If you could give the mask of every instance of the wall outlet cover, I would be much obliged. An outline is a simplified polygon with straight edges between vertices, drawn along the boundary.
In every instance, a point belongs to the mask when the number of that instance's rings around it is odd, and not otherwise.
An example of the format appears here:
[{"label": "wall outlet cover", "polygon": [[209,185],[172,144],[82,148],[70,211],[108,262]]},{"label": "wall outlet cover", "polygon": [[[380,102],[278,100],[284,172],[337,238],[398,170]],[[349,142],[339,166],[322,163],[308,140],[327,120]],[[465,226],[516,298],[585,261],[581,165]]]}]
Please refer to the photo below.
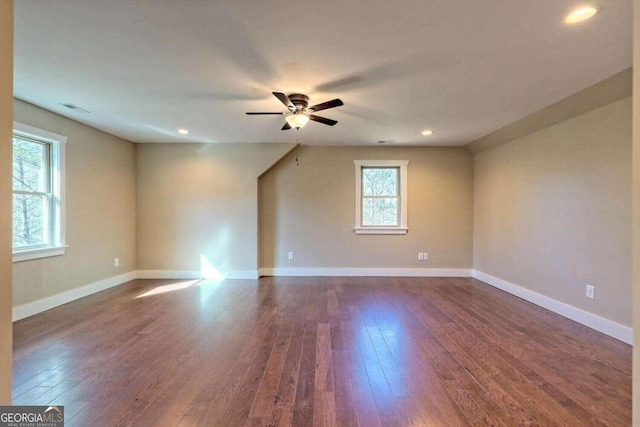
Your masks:
[{"label": "wall outlet cover", "polygon": [[586,288],[586,297],[592,299],[596,298],[595,297],[595,287],[590,285],[587,285]]}]

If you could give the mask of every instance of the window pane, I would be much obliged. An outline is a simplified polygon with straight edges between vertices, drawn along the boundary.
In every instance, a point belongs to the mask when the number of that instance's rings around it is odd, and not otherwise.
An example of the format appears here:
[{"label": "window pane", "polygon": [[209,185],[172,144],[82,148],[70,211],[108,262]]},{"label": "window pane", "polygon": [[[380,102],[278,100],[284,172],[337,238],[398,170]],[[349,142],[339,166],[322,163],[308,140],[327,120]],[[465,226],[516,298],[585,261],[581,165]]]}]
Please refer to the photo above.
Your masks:
[{"label": "window pane", "polygon": [[46,196],[36,195],[14,194],[13,197],[13,248],[20,248],[41,245],[46,243],[48,217],[47,216],[47,201]]},{"label": "window pane", "polygon": [[362,168],[362,196],[398,196],[398,168]]},{"label": "window pane", "polygon": [[365,198],[363,200],[363,225],[368,226],[377,226],[390,225],[394,226],[398,225],[398,198]]},{"label": "window pane", "polygon": [[48,192],[48,167],[47,163],[48,153],[48,145],[33,142],[14,137],[13,140],[13,190],[27,191]]}]

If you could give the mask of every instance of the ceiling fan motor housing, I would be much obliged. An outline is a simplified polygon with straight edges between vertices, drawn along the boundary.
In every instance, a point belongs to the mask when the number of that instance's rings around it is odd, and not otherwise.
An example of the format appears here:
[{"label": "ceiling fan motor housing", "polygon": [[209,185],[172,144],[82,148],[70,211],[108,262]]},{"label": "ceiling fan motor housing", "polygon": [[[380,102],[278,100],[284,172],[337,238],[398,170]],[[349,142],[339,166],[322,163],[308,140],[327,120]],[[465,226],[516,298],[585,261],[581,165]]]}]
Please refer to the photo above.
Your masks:
[{"label": "ceiling fan motor housing", "polygon": [[307,108],[309,99],[307,95],[301,94],[292,94],[288,95],[288,99],[289,98],[291,102],[296,108],[296,110],[302,110]]}]

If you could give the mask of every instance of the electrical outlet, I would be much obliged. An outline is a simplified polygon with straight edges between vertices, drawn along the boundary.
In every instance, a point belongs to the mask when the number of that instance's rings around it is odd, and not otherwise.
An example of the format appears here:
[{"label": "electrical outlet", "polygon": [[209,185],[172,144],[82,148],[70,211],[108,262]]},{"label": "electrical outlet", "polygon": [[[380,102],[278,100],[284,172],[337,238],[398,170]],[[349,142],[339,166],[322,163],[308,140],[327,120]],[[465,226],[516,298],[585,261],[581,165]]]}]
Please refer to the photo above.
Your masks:
[{"label": "electrical outlet", "polygon": [[418,259],[419,261],[423,261],[423,253],[418,253]]},{"label": "electrical outlet", "polygon": [[119,267],[119,258],[115,258],[114,261],[114,267]]},{"label": "electrical outlet", "polygon": [[596,298],[595,297],[595,287],[590,285],[586,285],[586,297],[592,299]]},{"label": "electrical outlet", "polygon": [[423,253],[423,260],[426,261],[429,259],[429,254],[427,253]]},{"label": "electrical outlet", "polygon": [[290,260],[294,260],[294,253],[295,252],[291,251],[289,252],[288,253],[288,259]]}]

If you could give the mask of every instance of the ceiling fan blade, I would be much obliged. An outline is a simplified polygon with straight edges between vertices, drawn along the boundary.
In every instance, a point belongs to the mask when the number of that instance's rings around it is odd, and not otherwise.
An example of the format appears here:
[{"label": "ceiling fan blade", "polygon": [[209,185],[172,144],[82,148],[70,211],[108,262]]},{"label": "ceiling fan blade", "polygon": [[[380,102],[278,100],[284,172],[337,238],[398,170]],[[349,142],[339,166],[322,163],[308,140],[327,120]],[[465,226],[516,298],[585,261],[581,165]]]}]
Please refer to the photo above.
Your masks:
[{"label": "ceiling fan blade", "polygon": [[327,109],[332,108],[338,107],[344,105],[341,99],[335,99],[330,101],[329,101],[309,107],[307,110],[311,112],[315,112]]},{"label": "ceiling fan blade", "polygon": [[247,115],[282,115],[286,113],[278,112],[246,112]]},{"label": "ceiling fan blade", "polygon": [[280,100],[288,109],[293,110],[296,108],[286,94],[278,92],[272,92],[272,94]]},{"label": "ceiling fan blade", "polygon": [[333,126],[338,123],[337,121],[330,119],[314,115],[310,114],[309,117],[310,120],[318,122],[326,125]]},{"label": "ceiling fan blade", "polygon": [[291,129],[291,127],[289,123],[287,122],[285,122],[285,124],[282,128],[281,130],[287,130]]}]

